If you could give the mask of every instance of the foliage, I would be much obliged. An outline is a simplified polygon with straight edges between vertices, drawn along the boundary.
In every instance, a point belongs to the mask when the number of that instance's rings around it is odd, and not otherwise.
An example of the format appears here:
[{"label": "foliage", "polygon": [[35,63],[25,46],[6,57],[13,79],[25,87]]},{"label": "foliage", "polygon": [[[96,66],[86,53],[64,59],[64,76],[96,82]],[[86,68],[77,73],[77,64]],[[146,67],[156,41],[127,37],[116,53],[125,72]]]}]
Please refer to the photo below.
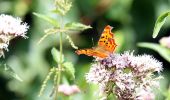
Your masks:
[{"label": "foliage", "polygon": [[170,14],[170,12],[166,12],[162,14],[161,14],[156,21],[155,26],[154,28],[152,37],[155,38],[156,38],[156,37],[158,34],[161,28],[166,21],[167,18]]},{"label": "foliage", "polygon": [[[169,48],[164,47],[158,44],[152,43],[138,43],[138,46],[148,48],[156,51],[157,52],[165,59],[169,62],[170,62],[170,52]],[[166,12],[166,13],[161,14],[156,21],[155,26],[154,28],[152,37],[155,38],[156,38],[156,37],[158,34],[161,28],[166,21],[167,18],[170,14],[170,12]]]},{"label": "foliage", "polygon": [[162,46],[158,44],[152,43],[146,43],[140,42],[142,43],[138,43],[138,46],[151,49],[156,51],[157,52],[165,59],[169,62],[170,62],[170,50],[169,49]]},{"label": "foliage", "polygon": [[[59,31],[60,35],[60,51],[56,50],[58,49],[53,48],[51,51],[53,58],[57,63],[58,65],[56,66],[58,66],[53,72],[52,68],[50,72],[47,76],[42,85],[41,88],[39,96],[41,96],[42,93],[45,88],[46,85],[52,73],[54,73],[54,91],[55,95],[54,99],[57,99],[58,93],[58,88],[61,82],[60,81],[62,76],[61,76],[63,71],[65,71],[69,74],[71,75],[72,79],[75,79],[75,74],[74,76],[75,70],[73,64],[70,62],[64,62],[64,56],[62,52],[63,52],[62,41],[62,35],[63,33],[67,34],[67,32],[74,30],[72,31],[77,31],[84,30],[92,27],[88,26],[87,26],[80,23],[63,23],[63,18],[65,15],[70,9],[72,5],[72,3],[67,0],[57,0],[55,1],[55,5],[56,7],[54,11],[53,9],[53,13],[58,14],[62,17],[61,18],[62,21],[59,25],[57,20],[56,22],[53,18],[52,18],[42,14],[34,13],[33,14],[42,19],[45,20],[53,25],[56,28],[48,29],[47,28],[46,34],[52,33],[53,34],[58,33]],[[71,38],[67,35],[67,37],[66,37],[69,41],[72,47],[77,49],[77,48],[74,44]],[[40,43],[47,35],[43,35],[45,36],[41,38],[39,42]]]},{"label": "foliage", "polygon": [[1,70],[5,72],[4,73],[11,77],[16,79],[17,80],[21,82],[24,81],[20,78],[22,77],[18,77],[20,76],[12,69],[12,67],[6,64],[1,63],[3,64],[0,65]]}]

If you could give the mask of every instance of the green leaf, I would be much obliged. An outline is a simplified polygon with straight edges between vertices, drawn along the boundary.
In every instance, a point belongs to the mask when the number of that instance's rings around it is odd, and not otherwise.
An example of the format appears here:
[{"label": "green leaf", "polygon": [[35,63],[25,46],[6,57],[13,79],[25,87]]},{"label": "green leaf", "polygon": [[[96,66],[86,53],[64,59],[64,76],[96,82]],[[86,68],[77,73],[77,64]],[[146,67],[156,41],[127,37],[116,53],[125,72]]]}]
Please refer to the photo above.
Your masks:
[{"label": "green leaf", "polygon": [[78,49],[78,48],[74,43],[69,35],[67,35],[66,38],[66,40],[67,38],[69,42],[74,49]]},{"label": "green leaf", "polygon": [[59,27],[59,24],[55,19],[45,15],[37,13],[34,12],[33,14],[38,17],[48,22],[56,27]]},{"label": "green leaf", "polygon": [[71,22],[72,23],[68,23],[65,25],[65,29],[76,31],[81,31],[86,29],[93,28],[91,26],[82,24],[81,23]]},{"label": "green leaf", "polygon": [[144,43],[138,43],[139,48],[140,47],[143,47],[151,49],[157,52],[165,59],[169,62],[170,62],[170,50],[169,49],[157,44],[153,43],[148,43],[142,42]]},{"label": "green leaf", "polygon": [[4,67],[5,73],[11,76],[19,81],[23,82],[21,81],[23,81],[15,72],[9,65],[4,64]]},{"label": "green leaf", "polygon": [[71,75],[72,78],[75,79],[75,69],[72,63],[70,62],[65,62],[63,65],[65,69],[66,72]]},{"label": "green leaf", "polygon": [[[57,49],[53,47],[51,51],[52,55],[54,60],[58,63],[60,62],[60,53]],[[64,59],[64,55],[62,53],[62,58],[61,60],[63,63]]]},{"label": "green leaf", "polygon": [[156,21],[154,28],[152,37],[155,38],[156,38],[161,28],[165,22],[167,18],[170,14],[170,12],[166,12],[164,13],[158,17],[158,19]]}]

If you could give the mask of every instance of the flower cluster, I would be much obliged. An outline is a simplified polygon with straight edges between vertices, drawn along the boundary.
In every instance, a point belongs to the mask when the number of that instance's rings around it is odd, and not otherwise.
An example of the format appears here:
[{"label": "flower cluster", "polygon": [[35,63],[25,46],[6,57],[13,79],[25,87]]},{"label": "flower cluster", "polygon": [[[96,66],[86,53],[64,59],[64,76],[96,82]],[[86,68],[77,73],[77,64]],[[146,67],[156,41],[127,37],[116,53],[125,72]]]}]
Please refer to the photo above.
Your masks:
[{"label": "flower cluster", "polygon": [[164,37],[159,40],[161,41],[159,41],[161,45],[166,47],[169,48],[170,48],[170,36],[166,37]]},{"label": "flower cluster", "polygon": [[117,97],[120,100],[132,100],[130,99],[137,100],[145,100],[142,98],[147,98],[146,94],[148,96],[150,92],[151,100],[155,98],[152,92],[152,87],[159,87],[159,82],[160,77],[156,77],[153,73],[157,72],[159,74],[162,69],[162,63],[153,58],[152,56],[148,55],[144,55],[134,56],[133,53],[126,52],[122,54],[112,54],[108,57],[104,59],[100,60],[101,59],[96,59],[95,63],[92,66],[89,72],[86,74],[86,78],[87,82],[97,84],[99,85],[101,93],[103,94],[104,93],[109,95],[110,93],[114,93]]},{"label": "flower cluster", "polygon": [[59,85],[58,90],[58,92],[62,93],[67,96],[69,96],[80,92],[80,90],[78,86],[76,85],[71,85],[61,84],[63,85]]},{"label": "flower cluster", "polygon": [[22,36],[22,37],[26,38],[26,33],[29,27],[28,28],[27,23],[23,23],[20,18],[15,18],[11,16],[2,14],[0,16],[0,57],[3,56],[4,56],[4,54],[3,50],[8,50],[9,41],[14,38],[18,36]]}]

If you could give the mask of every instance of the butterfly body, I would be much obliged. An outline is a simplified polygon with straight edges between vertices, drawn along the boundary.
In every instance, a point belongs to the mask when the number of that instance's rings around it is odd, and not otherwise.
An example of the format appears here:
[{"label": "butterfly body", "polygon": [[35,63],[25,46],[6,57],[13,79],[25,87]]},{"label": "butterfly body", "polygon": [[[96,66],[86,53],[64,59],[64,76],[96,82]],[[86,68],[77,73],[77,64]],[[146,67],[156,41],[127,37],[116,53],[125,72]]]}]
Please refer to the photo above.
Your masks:
[{"label": "butterfly body", "polygon": [[78,55],[83,54],[88,55],[86,56],[90,56],[102,58],[106,58],[109,54],[113,53],[113,52],[115,49],[117,45],[116,44],[113,37],[114,37],[112,32],[111,31],[112,27],[108,25],[104,28],[104,29],[103,33],[102,33],[100,38],[98,42],[98,45],[95,47],[89,48],[91,49],[86,49],[76,50],[76,52]]}]

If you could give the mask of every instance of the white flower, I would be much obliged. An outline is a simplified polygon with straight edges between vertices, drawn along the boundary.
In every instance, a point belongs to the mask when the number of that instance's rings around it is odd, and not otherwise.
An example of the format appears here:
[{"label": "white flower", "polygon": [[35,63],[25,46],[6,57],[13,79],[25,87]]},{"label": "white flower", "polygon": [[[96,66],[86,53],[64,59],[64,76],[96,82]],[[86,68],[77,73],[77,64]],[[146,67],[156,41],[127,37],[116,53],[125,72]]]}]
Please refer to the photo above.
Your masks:
[{"label": "white flower", "polygon": [[27,23],[23,23],[20,18],[15,18],[9,15],[1,14],[0,17],[0,58],[3,55],[4,56],[3,50],[8,50],[7,48],[9,44],[9,41],[14,38],[18,36],[22,36],[22,37],[26,38],[26,34],[29,27],[28,27]]}]

